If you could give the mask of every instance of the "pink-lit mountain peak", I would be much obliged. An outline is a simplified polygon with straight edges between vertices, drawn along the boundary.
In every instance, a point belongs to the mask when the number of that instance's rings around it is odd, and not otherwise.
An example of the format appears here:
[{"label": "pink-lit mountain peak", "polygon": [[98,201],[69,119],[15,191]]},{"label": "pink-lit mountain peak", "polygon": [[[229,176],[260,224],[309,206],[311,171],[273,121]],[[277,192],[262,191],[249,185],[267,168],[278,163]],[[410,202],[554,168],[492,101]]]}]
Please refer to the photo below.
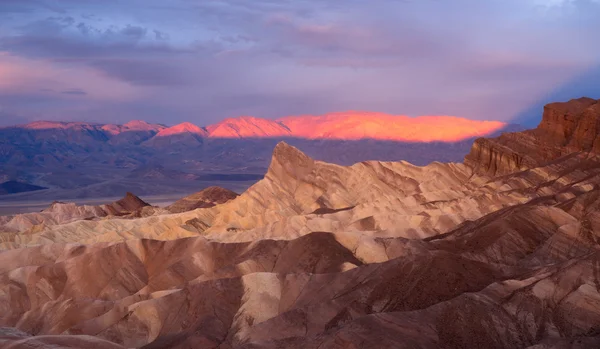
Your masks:
[{"label": "pink-lit mountain peak", "polygon": [[157,134],[157,137],[162,137],[188,133],[204,137],[208,135],[207,131],[200,127],[189,122],[185,122],[162,130]]},{"label": "pink-lit mountain peak", "polygon": [[25,128],[34,130],[45,129],[100,129],[111,137],[129,131],[143,131],[156,134],[157,138],[167,137],[174,138],[190,137],[189,141],[201,143],[201,138],[276,138],[289,137],[311,139],[324,139],[349,140],[368,139],[411,142],[430,142],[435,141],[452,142],[489,135],[508,125],[498,121],[482,121],[450,116],[427,116],[413,117],[373,112],[348,111],[316,115],[290,116],[274,120],[248,116],[226,119],[218,123],[203,128],[189,122],[185,122],[171,127],[135,120],[123,125],[101,125],[77,122],[58,122],[40,121],[27,124]]},{"label": "pink-lit mountain peak", "polygon": [[126,129],[133,130],[148,130],[162,129],[167,128],[161,125],[156,124],[152,124],[142,120],[133,120],[123,125]]},{"label": "pink-lit mountain peak", "polygon": [[207,127],[210,137],[217,138],[287,137],[292,137],[312,139],[338,139],[343,140],[372,139],[417,142],[444,141],[452,142],[469,138],[488,135],[506,126],[504,122],[492,121],[480,121],[451,116],[430,116],[412,117],[373,112],[349,111],[317,115],[292,116],[273,120],[250,117],[231,118]]},{"label": "pink-lit mountain peak", "polygon": [[314,116],[310,115],[286,117],[276,120],[290,129],[292,134],[296,137],[312,139],[339,139],[343,140],[370,139],[417,142],[445,141],[450,142],[463,140],[469,138],[488,135],[506,126],[506,123],[495,121],[480,121],[451,116],[429,116],[411,117],[400,115],[393,115],[381,113],[350,111]]},{"label": "pink-lit mountain peak", "polygon": [[287,127],[276,121],[249,116],[243,116],[238,118],[228,118],[216,124],[207,127],[210,137],[215,138],[243,138],[266,137],[272,137],[289,136],[291,135],[290,131]]}]

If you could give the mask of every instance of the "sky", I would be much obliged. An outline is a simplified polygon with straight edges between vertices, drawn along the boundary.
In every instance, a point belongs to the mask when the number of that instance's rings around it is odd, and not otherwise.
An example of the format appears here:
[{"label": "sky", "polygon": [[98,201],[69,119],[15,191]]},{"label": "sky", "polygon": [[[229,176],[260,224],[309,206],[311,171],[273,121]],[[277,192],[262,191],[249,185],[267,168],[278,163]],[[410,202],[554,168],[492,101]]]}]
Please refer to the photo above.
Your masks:
[{"label": "sky", "polygon": [[186,120],[204,126],[228,117],[247,115],[270,118],[351,110],[364,110],[403,115],[451,115],[480,120],[498,120],[523,124],[539,122],[543,103],[585,96],[600,98],[599,0],[208,0],[0,0],[0,126],[37,120],[84,121],[119,124],[136,119],[172,125]]}]

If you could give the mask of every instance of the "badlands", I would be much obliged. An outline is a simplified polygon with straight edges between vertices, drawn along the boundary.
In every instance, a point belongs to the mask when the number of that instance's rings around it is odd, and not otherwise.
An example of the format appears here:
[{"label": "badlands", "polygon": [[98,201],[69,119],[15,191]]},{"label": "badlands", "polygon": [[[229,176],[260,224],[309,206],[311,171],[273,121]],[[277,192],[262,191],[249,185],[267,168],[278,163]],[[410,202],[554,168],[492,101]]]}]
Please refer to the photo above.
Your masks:
[{"label": "badlands", "polygon": [[545,106],[542,123],[535,129],[476,140],[464,163],[434,163],[419,167],[406,162],[362,162],[346,167],[314,160],[283,141],[275,147],[266,176],[240,195],[213,187],[166,208],[151,207],[132,193],[114,204],[87,207],[58,203],[43,212],[0,217],[0,348],[348,348],[600,348],[600,101],[584,98]]}]

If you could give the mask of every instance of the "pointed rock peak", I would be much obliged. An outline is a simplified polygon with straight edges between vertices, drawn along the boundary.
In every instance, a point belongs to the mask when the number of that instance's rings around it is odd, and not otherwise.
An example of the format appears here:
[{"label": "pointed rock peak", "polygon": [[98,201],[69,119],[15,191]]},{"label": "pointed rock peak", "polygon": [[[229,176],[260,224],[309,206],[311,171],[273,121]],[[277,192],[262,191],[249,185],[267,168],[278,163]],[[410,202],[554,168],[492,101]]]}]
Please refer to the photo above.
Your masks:
[{"label": "pointed rock peak", "polygon": [[141,199],[137,196],[130,192],[127,192],[124,198],[113,203],[109,205],[116,209],[118,211],[127,211],[132,212],[134,211],[150,205]]},{"label": "pointed rock peak", "polygon": [[126,192],[126,194],[124,198],[125,199],[133,198],[134,199],[138,199],[139,201],[139,197],[138,197],[134,194],[130,192]]},{"label": "pointed rock peak", "polygon": [[301,154],[302,156],[306,156],[302,151],[284,141],[279,141],[281,142],[278,142],[274,149],[274,156],[278,156],[292,154]]},{"label": "pointed rock peak", "polygon": [[314,160],[295,147],[290,145],[283,141],[280,141],[276,146],[274,150],[271,164],[271,168],[276,162],[284,166],[307,167],[313,164]]}]

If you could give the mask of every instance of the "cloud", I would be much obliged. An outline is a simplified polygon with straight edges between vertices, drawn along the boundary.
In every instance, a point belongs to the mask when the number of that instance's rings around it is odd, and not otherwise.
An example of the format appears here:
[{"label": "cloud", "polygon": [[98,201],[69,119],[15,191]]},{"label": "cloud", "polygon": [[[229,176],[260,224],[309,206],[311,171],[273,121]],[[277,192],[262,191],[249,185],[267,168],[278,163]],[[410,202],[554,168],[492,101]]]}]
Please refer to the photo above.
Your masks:
[{"label": "cloud", "polygon": [[103,27],[98,27],[91,24],[79,21],[70,16],[57,17],[53,16],[32,22],[17,28],[17,34],[0,37],[0,47],[5,50],[26,55],[30,57],[43,57],[55,59],[77,58],[81,59],[108,56],[135,55],[146,53],[170,52],[171,48],[164,44],[163,40],[157,40],[155,34],[150,35],[148,28],[127,24],[122,26],[110,25]]},{"label": "cloud", "polygon": [[[551,92],[565,85],[561,99],[597,92],[596,87],[575,88],[571,81],[600,65],[600,51],[595,33],[600,32],[600,4],[591,0],[556,1],[516,0],[397,1],[271,0],[174,1],[144,0],[117,1],[67,0],[2,0],[0,4],[0,54],[0,92],[16,98],[4,101],[13,114],[81,119],[88,118],[98,121],[124,122],[132,118],[148,118],[156,122],[175,123],[183,120],[206,124],[223,117],[244,114],[274,117],[283,114],[319,113],[347,109],[367,109],[398,114],[449,114],[480,119],[512,119],[528,108],[550,98]],[[66,94],[60,92],[80,90],[88,94]]]},{"label": "cloud", "polygon": [[135,85],[148,86],[172,86],[192,84],[192,81],[183,70],[174,65],[162,63],[158,60],[132,59],[101,59],[90,62],[92,66],[103,72],[106,76],[111,77],[128,82]]},{"label": "cloud", "polygon": [[87,91],[86,93],[84,90],[76,88],[72,88],[74,89],[70,89],[62,91],[61,90],[61,94],[79,96],[83,96],[87,95]]}]

